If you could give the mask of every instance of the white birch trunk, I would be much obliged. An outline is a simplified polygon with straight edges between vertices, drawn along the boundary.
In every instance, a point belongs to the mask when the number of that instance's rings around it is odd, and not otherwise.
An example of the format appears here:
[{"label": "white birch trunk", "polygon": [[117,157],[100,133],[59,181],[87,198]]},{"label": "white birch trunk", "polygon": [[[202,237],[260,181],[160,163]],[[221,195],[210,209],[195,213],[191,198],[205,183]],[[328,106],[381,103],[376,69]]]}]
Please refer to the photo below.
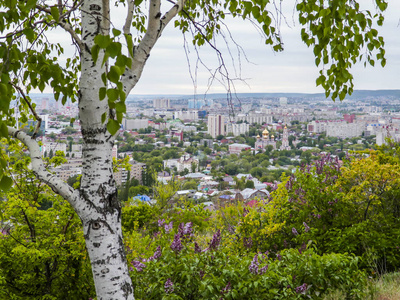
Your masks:
[{"label": "white birch trunk", "polygon": [[79,205],[77,212],[82,220],[87,250],[90,258],[97,297],[100,300],[134,299],[132,282],[129,275],[122,235],[121,220],[121,207],[117,197],[117,188],[113,177],[112,158],[112,148],[114,144],[114,138],[106,129],[107,120],[102,124],[101,117],[103,113],[109,114],[108,100],[99,101],[99,89],[104,86],[100,76],[107,70],[101,64],[103,59],[101,51],[99,55],[98,62],[94,64],[90,51],[94,44],[94,37],[99,34],[109,34],[109,13],[108,0],[88,0],[83,2],[82,9],[82,41],[84,48],[81,53],[81,70],[79,104],[79,114],[83,139],[83,165],[81,183],[79,191]]}]

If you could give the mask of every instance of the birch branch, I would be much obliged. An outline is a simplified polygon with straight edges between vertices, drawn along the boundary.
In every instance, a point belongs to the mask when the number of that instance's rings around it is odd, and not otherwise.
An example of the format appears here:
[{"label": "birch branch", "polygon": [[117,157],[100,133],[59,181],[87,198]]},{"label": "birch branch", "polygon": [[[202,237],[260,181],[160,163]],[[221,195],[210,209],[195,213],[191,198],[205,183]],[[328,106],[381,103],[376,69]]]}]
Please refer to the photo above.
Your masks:
[{"label": "birch branch", "polygon": [[35,110],[31,104],[29,100],[26,96],[22,89],[18,86],[11,83],[12,86],[17,90],[24,100],[28,106],[31,112],[34,116],[36,119],[38,123],[37,123],[36,127],[32,136],[32,139],[35,139],[39,131],[41,126],[42,120],[37,114]]},{"label": "birch branch", "polygon": [[148,18],[148,25],[146,33],[140,43],[135,49],[135,54],[132,61],[132,65],[130,69],[127,69],[123,76],[122,82],[125,93],[128,94],[138,82],[142,73],[145,64],[150,54],[150,53],[158,39],[161,35],[164,29],[169,23],[183,8],[186,0],[180,0],[173,5],[162,17],[160,10],[160,0],[152,0],[150,3]]},{"label": "birch branch", "polygon": [[60,195],[70,203],[76,211],[77,205],[77,192],[65,182],[60,179],[55,175],[49,172],[44,166],[38,143],[37,141],[22,131],[12,127],[8,127],[8,132],[10,136],[17,139],[23,143],[28,149],[30,153],[32,170],[38,179],[49,186],[54,192]]},{"label": "birch branch", "polygon": [[124,26],[123,25],[123,30],[124,34],[130,34],[131,31],[130,31],[132,24],[134,9],[134,0],[129,0],[128,3],[127,11],[127,15]]},{"label": "birch branch", "polygon": [[[55,23],[69,33],[74,42],[78,45],[79,49],[82,50],[84,49],[84,45],[80,38],[71,25],[66,20],[72,12],[76,10],[82,5],[83,1],[84,0],[80,0],[77,4],[73,6],[64,13],[62,13],[62,6],[61,8],[59,20],[57,20],[50,22],[50,25]],[[51,11],[49,8],[38,5],[35,5],[37,9],[51,15]],[[60,5],[59,8],[60,10]]]}]

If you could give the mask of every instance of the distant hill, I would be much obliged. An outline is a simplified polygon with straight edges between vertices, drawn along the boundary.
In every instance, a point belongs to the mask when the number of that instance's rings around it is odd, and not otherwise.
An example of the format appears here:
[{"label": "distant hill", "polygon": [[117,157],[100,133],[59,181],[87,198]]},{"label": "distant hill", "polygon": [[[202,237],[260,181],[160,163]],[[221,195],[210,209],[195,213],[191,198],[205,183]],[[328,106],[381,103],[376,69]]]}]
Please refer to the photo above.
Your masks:
[{"label": "distant hill", "polygon": [[[281,97],[294,98],[326,98],[324,93],[283,93],[238,93],[231,96],[234,98],[277,98]],[[352,95],[345,98],[350,99],[355,99],[371,97],[377,98],[382,97],[389,97],[400,98],[400,90],[355,90]],[[192,99],[195,95],[130,95],[128,99],[136,100],[139,99],[145,100],[146,99],[162,98],[177,99]],[[204,95],[200,94],[196,95],[196,98],[201,99],[223,99],[227,97],[227,94],[221,93],[217,94],[210,94]]]},{"label": "distant hill", "polygon": [[[324,93],[283,93],[238,93],[231,96],[234,98],[277,98],[281,97],[294,98],[326,98]],[[400,90],[355,90],[351,96],[347,96],[346,99],[359,99],[371,97],[376,98],[382,97],[386,97],[400,98]],[[182,99],[193,99],[195,95],[174,95],[166,94],[144,95],[133,95],[128,95],[128,101],[137,100],[151,100],[157,98]],[[227,97],[227,93],[219,93],[217,94],[206,94],[208,95],[200,94],[196,95],[196,99],[223,99]],[[38,93],[31,93],[30,95],[33,99],[44,98],[48,98],[49,100],[53,100],[53,94],[47,93],[42,94]]]}]

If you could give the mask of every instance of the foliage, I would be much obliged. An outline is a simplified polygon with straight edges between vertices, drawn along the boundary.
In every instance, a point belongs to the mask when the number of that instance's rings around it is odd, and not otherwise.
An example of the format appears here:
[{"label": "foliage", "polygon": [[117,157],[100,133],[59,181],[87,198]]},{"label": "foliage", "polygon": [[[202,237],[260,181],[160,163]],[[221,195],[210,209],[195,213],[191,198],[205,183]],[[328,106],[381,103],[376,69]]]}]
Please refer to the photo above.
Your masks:
[{"label": "foliage", "polygon": [[316,58],[315,62],[318,67],[320,64],[329,66],[322,69],[316,83],[325,89],[327,98],[330,94],[333,100],[339,97],[342,101],[347,94],[351,94],[353,90],[353,77],[349,71],[350,67],[362,58],[371,65],[374,66],[375,62],[373,55],[374,50],[377,50],[376,58],[384,67],[386,63],[383,37],[378,36],[378,32],[374,27],[375,19],[378,26],[382,26],[384,18],[382,12],[386,10],[388,3],[384,0],[375,0],[377,13],[373,14],[369,11],[362,11],[358,2],[345,0],[339,0],[334,3],[315,0],[303,0],[295,6],[299,12],[299,22],[306,27],[302,29],[301,36],[303,41],[309,46],[313,46],[313,51]]},{"label": "foliage", "polygon": [[[6,194],[2,193],[0,204],[1,229],[0,238],[0,299],[87,299],[94,294],[94,288],[90,266],[86,253],[84,238],[79,219],[69,204],[59,196],[55,195],[48,187],[36,180],[32,171],[28,169],[30,158],[26,156],[15,155],[10,157],[9,164],[10,170],[13,174],[14,185]],[[11,144],[8,150],[18,150],[18,144]],[[59,158],[55,155],[49,163],[53,164]]]},{"label": "foliage", "polygon": [[138,200],[134,202],[136,203],[128,204],[122,207],[122,224],[123,230],[128,232],[131,231],[143,228],[143,227],[156,220],[158,216],[158,212],[156,208],[147,203]]},{"label": "foliage", "polygon": [[211,237],[202,243],[197,238],[190,223],[181,223],[177,229],[171,230],[168,223],[161,220],[158,234],[151,239],[146,241],[151,243],[151,250],[139,255],[133,250],[134,255],[129,257],[131,261],[131,273],[136,289],[135,294],[138,299],[306,299],[310,297],[318,299],[331,290],[340,286],[345,288],[347,296],[356,299],[362,299],[365,276],[357,267],[358,259],[347,255],[335,254],[320,256],[310,248],[301,254],[296,250],[292,249],[285,250],[276,255],[265,253],[248,253],[244,255],[240,255],[230,249],[219,244],[224,237],[218,229]]},{"label": "foliage", "polygon": [[304,167],[289,178],[284,178],[284,181],[272,195],[274,207],[279,207],[279,212],[270,224],[277,224],[285,221],[285,226],[266,242],[265,247],[276,245],[280,249],[291,247],[301,247],[310,240],[314,241],[321,253],[351,253],[363,257],[363,266],[371,268],[375,272],[382,272],[395,269],[399,266],[400,252],[397,247],[400,230],[399,215],[399,209],[397,201],[400,190],[399,182],[400,168],[398,164],[380,163],[383,154],[371,153],[369,157],[354,158],[340,167],[338,160],[327,156],[323,157],[312,166]]}]

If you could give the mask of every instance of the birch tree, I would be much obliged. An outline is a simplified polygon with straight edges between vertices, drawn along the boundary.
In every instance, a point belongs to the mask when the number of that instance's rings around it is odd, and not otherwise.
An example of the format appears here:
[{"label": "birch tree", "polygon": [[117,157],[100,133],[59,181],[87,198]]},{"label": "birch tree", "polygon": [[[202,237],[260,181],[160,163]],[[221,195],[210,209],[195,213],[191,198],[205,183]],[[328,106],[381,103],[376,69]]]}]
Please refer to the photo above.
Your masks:
[{"label": "birch tree", "polygon": [[[283,51],[283,45],[278,26],[282,19],[277,0],[191,0],[23,0],[0,0],[0,130],[1,136],[21,141],[29,151],[32,169],[36,176],[69,202],[81,220],[98,299],[134,299],[134,288],[128,272],[121,228],[121,206],[117,199],[117,190],[112,171],[112,147],[126,109],[125,100],[139,80],[147,60],[154,46],[167,26],[175,26],[177,30],[192,34],[194,47],[206,46],[215,49],[221,64],[214,70],[229,82],[229,74],[224,64],[222,55],[215,45],[214,38],[226,29],[224,20],[229,16],[251,22],[259,28],[264,36],[266,44],[271,46],[273,51]],[[362,10],[356,0],[298,0],[299,23],[303,25],[302,38],[314,51],[317,66],[321,66],[321,74],[317,81],[333,97],[343,99],[345,94],[352,91],[352,77],[349,70],[362,53],[364,62],[374,65],[375,59],[385,63],[382,39],[375,28],[383,22],[382,12],[388,4],[382,0],[375,0],[377,7],[376,14]],[[78,101],[83,147],[83,160],[81,184],[78,189],[73,189],[46,169],[43,163],[36,136],[41,121],[29,96],[33,89],[43,90],[47,87],[51,87],[55,99],[65,104],[67,100]],[[67,55],[59,43],[51,40],[50,32],[57,28],[62,30],[75,46],[75,53]],[[126,12],[124,25],[120,28],[115,27],[109,11],[113,5],[123,6]],[[38,122],[33,135],[29,136],[17,128],[17,123],[26,122],[28,118],[35,118]],[[12,179],[4,172],[7,163],[1,158],[0,188],[7,190],[12,184]],[[10,107],[11,100],[17,101],[17,107]],[[17,108],[20,117],[16,119]]]}]

